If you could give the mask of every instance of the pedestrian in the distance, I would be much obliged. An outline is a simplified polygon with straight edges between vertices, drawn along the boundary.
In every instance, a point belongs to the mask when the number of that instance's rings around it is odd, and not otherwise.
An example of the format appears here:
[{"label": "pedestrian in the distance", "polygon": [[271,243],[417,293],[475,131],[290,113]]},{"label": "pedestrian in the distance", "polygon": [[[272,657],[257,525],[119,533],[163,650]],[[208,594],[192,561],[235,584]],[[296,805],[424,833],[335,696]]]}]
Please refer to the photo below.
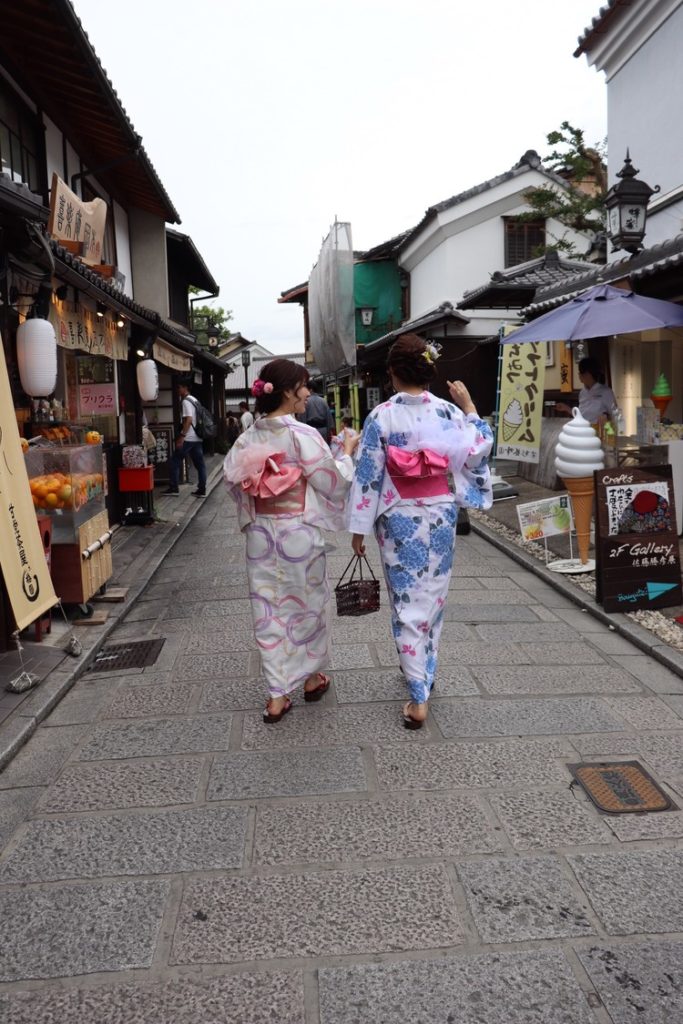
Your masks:
[{"label": "pedestrian in the distance", "polygon": [[229,447],[233,445],[240,433],[240,428],[237,420],[235,416],[231,414],[228,414],[226,422],[226,440]]},{"label": "pedestrian in the distance", "polygon": [[292,694],[302,683],[306,702],[318,701],[328,689],[331,681],[325,672],[330,660],[328,625],[331,595],[326,573],[325,541],[321,530],[344,530],[347,497],[353,474],[352,453],[358,441],[346,440],[341,457],[336,461],[317,431],[294,418],[304,410],[309,393],[307,368],[288,359],[275,359],[265,365],[251,389],[260,418],[239,437],[224,461],[224,477],[232,498],[237,502],[239,525],[246,536],[246,558],[254,631],[270,696],[262,717],[267,724],[279,722],[292,706]]},{"label": "pedestrian in the distance", "polygon": [[239,403],[240,414],[240,431],[243,433],[253,425],[254,421],[254,417],[249,410],[248,402],[244,401]]},{"label": "pedestrian in the distance", "polygon": [[327,402],[320,392],[321,388],[318,383],[313,383],[310,388],[311,393],[306,403],[303,415],[303,421],[316,429],[324,440],[329,443],[333,429],[334,421],[332,414]]},{"label": "pedestrian in the distance", "polygon": [[363,429],[349,504],[353,553],[365,554],[364,538],[374,527],[391,605],[393,634],[410,698],[402,710],[405,728],[420,729],[427,715],[427,704],[435,679],[439,643],[452,566],[458,507],[490,508],[493,500],[487,459],[493,440],[490,427],[480,418],[466,386],[461,381],[447,382],[454,405],[429,393],[428,386],[433,379],[440,348],[414,334],[405,334],[396,341],[389,353],[388,372],[396,394],[370,412]]},{"label": "pedestrian in the distance", "polygon": [[330,444],[331,451],[336,458],[342,450],[345,438],[349,437],[353,439],[359,436],[358,432],[353,427],[353,421],[352,417],[342,417],[342,428],[338,434],[332,437]]},{"label": "pedestrian in the distance", "polygon": [[182,423],[180,433],[176,440],[175,447],[169,462],[169,487],[163,494],[174,496],[179,495],[179,485],[184,459],[189,456],[197,471],[198,477],[197,489],[191,492],[194,497],[202,498],[206,496],[206,488],[207,474],[203,451],[203,442],[194,429],[197,422],[197,401],[191,396],[189,386],[185,383],[179,383],[178,388],[178,393],[181,400],[181,411]]}]

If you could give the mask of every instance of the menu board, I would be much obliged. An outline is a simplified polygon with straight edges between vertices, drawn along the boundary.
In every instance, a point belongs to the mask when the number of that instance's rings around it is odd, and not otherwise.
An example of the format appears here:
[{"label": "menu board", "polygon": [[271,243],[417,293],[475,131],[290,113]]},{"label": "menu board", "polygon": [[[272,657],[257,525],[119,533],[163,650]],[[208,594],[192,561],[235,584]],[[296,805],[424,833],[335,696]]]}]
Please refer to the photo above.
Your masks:
[{"label": "menu board", "polygon": [[156,446],[148,451],[149,462],[155,466],[155,482],[161,482],[169,479],[169,461],[175,447],[174,430],[173,426],[161,426],[157,424],[151,424],[150,428],[156,440]]},{"label": "menu board", "polygon": [[596,599],[609,612],[621,612],[639,609],[654,609],[683,603],[680,560],[671,465],[634,469],[596,470]]}]

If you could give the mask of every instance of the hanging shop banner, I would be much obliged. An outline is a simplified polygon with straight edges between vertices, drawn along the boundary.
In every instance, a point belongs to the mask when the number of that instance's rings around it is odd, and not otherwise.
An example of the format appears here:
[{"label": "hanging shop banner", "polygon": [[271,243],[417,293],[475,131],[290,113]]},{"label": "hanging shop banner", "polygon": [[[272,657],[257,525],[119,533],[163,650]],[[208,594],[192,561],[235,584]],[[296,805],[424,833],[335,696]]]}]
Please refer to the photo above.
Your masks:
[{"label": "hanging shop banner", "polygon": [[163,364],[176,372],[185,373],[189,372],[192,367],[192,361],[190,357],[181,351],[162,341],[156,340],[153,345],[153,356],[156,361]]},{"label": "hanging shop banner", "polygon": [[[539,460],[543,393],[545,373],[545,353],[543,343],[515,344],[511,342],[502,346],[500,394],[496,456],[536,464]],[[515,328],[503,328],[506,335],[513,333]]]},{"label": "hanging shop banner", "polygon": [[572,528],[572,521],[571,508],[567,494],[522,504],[517,506],[517,512],[522,539],[526,542],[540,540],[551,536],[570,533]]},{"label": "hanging shop banner", "polygon": [[79,258],[88,265],[96,266],[102,264],[103,244],[107,212],[107,203],[99,198],[86,202],[82,201],[57,174],[53,173],[51,188],[50,213],[47,230],[56,240],[79,243],[81,247]]},{"label": "hanging shop banner", "polygon": [[18,630],[24,629],[57,603],[37,521],[17,425],[4,352],[0,340],[0,566]]},{"label": "hanging shop banner", "polygon": [[674,606],[683,603],[681,584],[681,570],[671,466],[658,466],[639,469],[596,470],[596,598],[609,613]]},{"label": "hanging shop banner", "polygon": [[110,359],[127,360],[128,356],[127,329],[117,327],[116,323],[107,316],[99,317],[94,313],[78,304],[53,298],[49,315],[49,319],[55,329],[58,345],[63,348],[82,351],[91,355],[106,356]]},{"label": "hanging shop banner", "polygon": [[559,350],[560,382],[560,392],[565,393],[570,393],[573,391],[572,372],[572,349],[563,341],[557,343]]}]

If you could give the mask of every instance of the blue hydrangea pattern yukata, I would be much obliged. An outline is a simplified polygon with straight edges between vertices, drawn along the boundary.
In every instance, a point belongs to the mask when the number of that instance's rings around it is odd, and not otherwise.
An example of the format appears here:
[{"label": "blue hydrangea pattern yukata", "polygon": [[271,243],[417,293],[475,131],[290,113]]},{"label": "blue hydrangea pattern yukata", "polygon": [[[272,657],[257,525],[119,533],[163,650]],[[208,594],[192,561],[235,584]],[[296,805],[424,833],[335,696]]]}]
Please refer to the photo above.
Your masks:
[{"label": "blue hydrangea pattern yukata", "polygon": [[[427,702],[437,670],[438,648],[453,562],[458,507],[483,509],[492,506],[492,491],[487,459],[493,443],[491,428],[475,414],[465,415],[454,405],[425,392],[419,395],[398,394],[374,410],[366,421],[360,444],[349,504],[349,528],[352,533],[366,534],[375,529],[392,612],[392,629],[402,671],[409,688],[411,702]],[[401,498],[387,468],[387,448],[391,446],[411,452],[430,450],[447,457],[451,483],[449,493],[428,497]]]}]

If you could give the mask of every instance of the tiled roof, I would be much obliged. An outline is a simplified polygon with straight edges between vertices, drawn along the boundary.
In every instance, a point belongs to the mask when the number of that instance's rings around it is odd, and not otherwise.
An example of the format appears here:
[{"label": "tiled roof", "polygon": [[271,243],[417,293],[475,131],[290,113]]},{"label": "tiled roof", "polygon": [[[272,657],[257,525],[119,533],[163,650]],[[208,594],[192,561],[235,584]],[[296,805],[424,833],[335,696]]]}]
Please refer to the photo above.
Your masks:
[{"label": "tiled roof", "polygon": [[[2,3],[2,31],[0,35],[0,58],[20,86],[65,134],[78,151],[86,170],[92,169],[99,179],[108,184],[115,195],[132,205],[161,216],[170,222],[179,223],[180,219],[121,102],[98,58],[69,0],[23,0]],[[119,160],[110,172],[103,168]]]},{"label": "tiled roof", "polygon": [[588,266],[585,261],[562,259],[555,250],[551,250],[542,257],[492,274],[489,282],[464,293],[463,299],[457,304],[457,309],[490,308],[519,308],[528,302],[539,288],[560,284],[566,279],[586,270]]},{"label": "tiled roof", "polygon": [[617,261],[568,278],[561,284],[550,285],[539,289],[534,298],[534,302],[521,311],[523,315],[537,315],[555,307],[597,284],[603,284],[628,277],[633,281],[643,280],[683,265],[683,233],[673,238],[644,250],[631,257],[625,257]]},{"label": "tiled roof", "polygon": [[390,239],[375,246],[365,251],[354,252],[354,256],[357,261],[364,262],[390,258],[396,255],[402,244],[414,229],[412,228],[404,231]]},{"label": "tiled roof", "polygon": [[401,247],[413,237],[419,233],[423,227],[440,213],[469,199],[485,192],[501,184],[525,173],[530,169],[538,170],[542,174],[566,189],[567,181],[558,174],[544,167],[540,155],[534,150],[527,150],[509,170],[452,197],[428,208],[424,216],[417,226],[405,234]]},{"label": "tiled roof", "polygon": [[458,312],[450,301],[445,301],[438,306],[413,320],[404,323],[398,328],[363,346],[363,351],[372,350],[382,347],[390,341],[405,333],[414,332],[418,333],[426,327],[451,321],[459,326],[464,326],[470,322],[469,318]]},{"label": "tiled roof", "polygon": [[308,294],[308,281],[307,281],[282,292],[277,303],[299,302],[301,303]]},{"label": "tiled roof", "polygon": [[0,172],[0,200],[10,206],[15,214],[26,216],[33,220],[45,223],[48,218],[49,212],[48,208],[44,206],[42,197],[32,192],[26,184],[14,182],[9,175]]},{"label": "tiled roof", "polygon": [[591,25],[586,28],[578,40],[578,46],[573,55],[577,57],[591,49],[591,45],[607,30],[610,22],[619,14],[620,8],[626,8],[632,6],[633,0],[609,0],[606,4],[600,8],[598,14],[592,20]]},{"label": "tiled roof", "polygon": [[167,245],[175,251],[187,274],[187,279],[189,283],[208,292],[217,297],[220,290],[218,285],[190,236],[167,227],[166,229]]}]

